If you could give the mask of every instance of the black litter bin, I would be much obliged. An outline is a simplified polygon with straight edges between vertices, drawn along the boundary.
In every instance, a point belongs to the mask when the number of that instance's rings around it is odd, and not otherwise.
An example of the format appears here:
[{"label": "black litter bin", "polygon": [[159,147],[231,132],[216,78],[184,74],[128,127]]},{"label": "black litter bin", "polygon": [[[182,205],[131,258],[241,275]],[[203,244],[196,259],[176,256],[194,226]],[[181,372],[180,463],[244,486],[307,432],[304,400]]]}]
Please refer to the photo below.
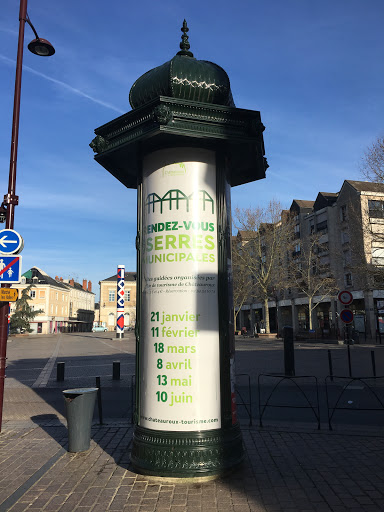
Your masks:
[{"label": "black litter bin", "polygon": [[90,446],[91,428],[96,396],[99,388],[80,388],[64,390],[63,394],[66,406],[66,411],[68,430],[68,438],[69,442],[68,451],[73,453],[78,452],[82,452],[88,450]]}]

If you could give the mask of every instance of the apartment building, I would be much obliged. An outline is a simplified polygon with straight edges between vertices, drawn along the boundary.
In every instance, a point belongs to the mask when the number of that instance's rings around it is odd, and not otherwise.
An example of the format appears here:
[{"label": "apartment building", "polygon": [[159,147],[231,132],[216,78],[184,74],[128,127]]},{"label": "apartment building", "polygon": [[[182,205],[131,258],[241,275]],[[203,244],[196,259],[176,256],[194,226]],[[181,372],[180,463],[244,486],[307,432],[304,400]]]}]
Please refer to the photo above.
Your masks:
[{"label": "apartment building", "polygon": [[[345,180],[339,192],[319,192],[315,200],[293,200],[290,209],[294,242],[292,256],[299,258],[303,247],[315,233],[318,238],[317,256],[322,270],[334,278],[338,291],[347,290],[352,293],[353,301],[350,307],[354,314],[353,328],[363,337],[373,338],[384,333],[384,184]],[[284,325],[292,325],[296,334],[309,329],[309,318],[308,297],[297,289],[288,286],[269,300],[271,331],[281,330]],[[344,325],[339,318],[339,313],[344,306],[337,300],[337,291],[332,295],[324,297],[319,295],[314,297],[316,307],[312,312],[312,326],[317,335],[326,336],[342,335]],[[262,303],[250,301],[242,306],[237,326],[252,329],[254,324],[266,317]]]},{"label": "apartment building", "polygon": [[[100,301],[99,308],[94,321],[107,327],[109,331],[114,331],[116,327],[117,315],[117,273],[99,282],[100,288]],[[124,324],[125,328],[134,327],[136,318],[136,272],[125,272],[125,284],[124,288],[125,292],[124,303]]]},{"label": "apartment building", "polygon": [[[83,282],[83,286],[73,280],[64,280],[58,276],[54,279],[41,269],[37,267],[33,267],[22,275],[21,282],[13,287],[18,289],[20,297],[23,290],[32,285],[29,292],[30,298],[29,303],[33,310],[42,310],[30,324],[33,333],[42,334],[47,334],[61,332],[84,331],[91,331],[94,317],[94,294],[91,290],[91,283]],[[11,302],[11,317],[17,304]]]}]

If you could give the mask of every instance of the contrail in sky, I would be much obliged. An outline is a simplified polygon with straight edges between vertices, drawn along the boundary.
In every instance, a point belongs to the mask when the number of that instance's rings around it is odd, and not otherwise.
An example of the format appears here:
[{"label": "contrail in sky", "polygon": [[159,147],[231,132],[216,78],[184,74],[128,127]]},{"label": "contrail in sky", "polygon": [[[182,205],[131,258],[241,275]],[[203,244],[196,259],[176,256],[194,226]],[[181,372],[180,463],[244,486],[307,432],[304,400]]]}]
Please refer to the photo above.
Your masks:
[{"label": "contrail in sky", "polygon": [[[33,69],[23,64],[23,69],[43,78],[77,95],[85,98],[97,104],[118,112],[119,114],[123,114],[126,112],[111,104],[98,99],[91,96],[78,89],[73,87],[66,83],[51,77]],[[0,55],[0,59],[12,65],[16,65],[15,61],[1,54]]]}]

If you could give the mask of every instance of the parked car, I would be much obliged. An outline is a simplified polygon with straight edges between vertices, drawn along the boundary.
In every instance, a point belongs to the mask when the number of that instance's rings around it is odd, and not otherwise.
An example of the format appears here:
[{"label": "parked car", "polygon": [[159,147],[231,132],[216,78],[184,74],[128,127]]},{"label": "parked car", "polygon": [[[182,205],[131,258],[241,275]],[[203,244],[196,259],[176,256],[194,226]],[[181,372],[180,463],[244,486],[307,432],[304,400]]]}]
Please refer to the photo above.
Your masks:
[{"label": "parked car", "polygon": [[95,326],[92,328],[92,332],[106,332],[109,330],[104,326]]}]

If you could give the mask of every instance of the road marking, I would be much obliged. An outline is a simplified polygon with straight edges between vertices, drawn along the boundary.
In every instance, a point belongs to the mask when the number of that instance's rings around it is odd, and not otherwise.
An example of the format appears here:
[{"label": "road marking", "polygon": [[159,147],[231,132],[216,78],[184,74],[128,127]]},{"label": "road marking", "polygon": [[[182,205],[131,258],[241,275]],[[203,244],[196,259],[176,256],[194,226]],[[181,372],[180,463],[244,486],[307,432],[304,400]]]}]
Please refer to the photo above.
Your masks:
[{"label": "road marking", "polygon": [[46,387],[55,364],[59,351],[60,345],[62,338],[62,334],[60,333],[53,353],[38,377],[32,386],[34,388]]},{"label": "road marking", "polygon": [[117,350],[124,353],[131,354],[133,353],[128,351],[120,348],[115,344],[113,345],[103,341],[100,342],[112,348],[115,350]]}]

